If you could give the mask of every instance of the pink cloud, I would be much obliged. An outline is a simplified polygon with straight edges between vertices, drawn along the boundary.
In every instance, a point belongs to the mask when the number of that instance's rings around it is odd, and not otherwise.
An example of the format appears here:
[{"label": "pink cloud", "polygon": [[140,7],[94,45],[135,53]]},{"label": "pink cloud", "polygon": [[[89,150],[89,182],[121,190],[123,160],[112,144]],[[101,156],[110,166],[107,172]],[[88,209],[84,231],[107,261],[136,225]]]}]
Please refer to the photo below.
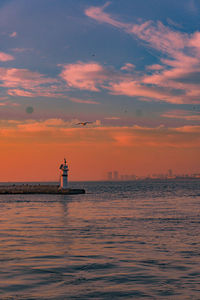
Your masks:
[{"label": "pink cloud", "polygon": [[121,66],[121,70],[130,71],[132,71],[135,67],[136,66],[130,63],[126,63],[122,68]]},{"label": "pink cloud", "polygon": [[65,65],[61,74],[59,75],[67,82],[68,86],[76,88],[89,90],[94,91],[98,91],[99,89],[98,87],[102,85],[105,80],[104,69],[100,64],[93,62],[85,63],[79,62],[75,64],[73,64]]},{"label": "pink cloud", "polygon": [[[133,24],[116,21],[116,19],[110,14],[103,12],[107,5],[103,7],[92,7],[86,10],[86,15],[91,18],[96,20],[99,22],[103,22],[122,29],[127,33],[140,40],[150,47],[169,57],[167,58],[160,58],[160,63],[149,66],[145,69],[153,71],[151,75],[145,74],[141,75],[138,77],[134,87],[130,81],[135,81],[135,78],[131,80],[129,78],[118,83],[118,84],[115,83],[111,86],[116,94],[118,89],[120,94],[130,95],[142,94],[142,88],[144,88],[143,96],[148,98],[148,90],[149,92],[149,98],[154,97],[159,100],[159,94],[162,88],[168,89],[167,95],[163,96],[163,92],[161,92],[161,100],[177,103],[200,103],[200,97],[199,81],[200,75],[200,32],[189,34],[173,30],[160,22],[147,21],[141,24]],[[181,95],[174,98],[174,94]],[[128,85],[128,90],[123,89]]]},{"label": "pink cloud", "polygon": [[99,102],[91,100],[86,100],[75,98],[69,98],[69,100],[76,103],[87,104],[99,104]]},{"label": "pink cloud", "polygon": [[200,48],[200,32],[195,32],[192,36],[189,42],[189,44],[191,47]]},{"label": "pink cloud", "polygon": [[[173,103],[184,103],[180,97],[173,95],[172,91],[170,91],[164,87],[145,85],[143,83],[143,78],[137,74],[124,74],[123,72],[117,71],[108,67],[101,66],[99,63],[90,62],[88,63],[79,62],[74,64],[65,65],[63,70],[60,76],[68,83],[66,84],[70,87],[98,92],[100,88],[107,89],[110,93],[118,95],[125,95],[133,97],[140,97],[162,101],[165,101]],[[74,99],[72,100],[80,103],[80,99]]]},{"label": "pink cloud", "polygon": [[17,32],[13,32],[8,36],[12,37],[12,38],[17,36]]},{"label": "pink cloud", "polygon": [[148,21],[140,25],[134,24],[131,29],[130,32],[131,33],[137,36],[137,37],[151,45],[151,47],[158,50],[168,54],[173,55],[178,51],[182,50],[188,43],[188,36],[187,34],[174,31],[169,28],[161,23],[162,22],[158,22],[155,25],[152,21]]},{"label": "pink cloud", "polygon": [[162,113],[162,117],[169,118],[178,119],[182,119],[188,121],[198,121],[199,123],[200,119],[200,113],[198,112],[185,111],[179,110],[172,110],[167,112],[163,114]]},{"label": "pink cloud", "polygon": [[18,89],[10,89],[7,91],[8,95],[15,96],[29,97],[33,97],[34,94],[28,91],[26,91]]},{"label": "pink cloud", "polygon": [[63,66],[63,70],[60,75],[62,79],[66,81],[66,82],[69,87],[76,88],[84,90],[88,90],[96,92],[98,92],[100,88],[105,88],[108,83],[108,82],[120,80],[118,79],[122,78],[126,78],[127,76],[120,74],[122,73],[117,72],[112,68],[107,67],[103,66],[96,62],[86,62],[88,63],[81,62],[77,62],[77,63],[65,65]]},{"label": "pink cloud", "polygon": [[159,64],[152,64],[154,65],[150,65],[145,68],[148,70],[163,70],[164,68],[164,66]]},{"label": "pink cloud", "polygon": [[58,79],[49,78],[37,72],[33,72],[26,69],[6,68],[0,68],[0,79],[1,83],[0,86],[5,87],[3,88],[8,88],[7,92],[9,96],[30,97],[39,97],[37,96],[46,97],[65,97],[63,93],[66,89]]},{"label": "pink cloud", "polygon": [[125,80],[127,81],[122,81],[118,83],[113,83],[110,85],[110,89],[111,93],[119,95],[125,95],[133,97],[137,97],[136,96],[145,98],[150,99],[154,99],[158,101],[164,101],[174,103],[182,103],[182,99],[180,97],[173,95],[166,89],[161,88],[154,86],[147,86],[143,85],[138,81],[131,81]]},{"label": "pink cloud", "polygon": [[12,55],[2,52],[0,52],[0,61],[4,62],[14,60],[14,57]]},{"label": "pink cloud", "polygon": [[93,6],[85,10],[85,14],[89,17],[96,20],[97,21],[103,23],[107,23],[119,28],[126,28],[128,27],[127,24],[118,21],[113,19],[109,14],[104,12],[104,10],[110,3],[111,2],[107,2],[106,4],[100,7],[95,7]]},{"label": "pink cloud", "polygon": [[61,93],[55,93],[55,90],[50,87],[46,88],[34,87],[36,88],[32,88],[31,91],[29,91],[21,89],[10,89],[7,91],[8,95],[12,96],[27,97],[33,98],[36,97],[40,97],[59,98],[63,98],[67,97],[63,94]]},{"label": "pink cloud", "polygon": [[55,79],[46,78],[45,76],[37,72],[33,72],[26,69],[6,68],[0,68],[0,79],[3,83],[2,85],[5,87],[15,87],[32,88],[38,86],[42,84],[52,83],[56,81]]},{"label": "pink cloud", "polygon": [[120,117],[116,117],[112,116],[114,117],[106,117],[103,119],[108,120],[120,120]]},{"label": "pink cloud", "polygon": [[95,7],[93,6],[85,10],[85,14],[89,17],[98,21],[102,23],[106,23],[119,28],[123,29],[127,32],[134,35],[148,43],[154,48],[169,53],[179,49],[183,49],[187,43],[188,34],[186,34],[175,31],[173,31],[166,26],[159,22],[155,25],[152,21],[148,21],[142,24],[133,24],[116,21],[111,14],[105,13],[104,10],[109,4],[109,2],[104,5],[105,6],[99,7]]},{"label": "pink cloud", "polygon": [[14,102],[6,101],[4,102],[0,102],[0,106],[19,106],[19,104]]}]

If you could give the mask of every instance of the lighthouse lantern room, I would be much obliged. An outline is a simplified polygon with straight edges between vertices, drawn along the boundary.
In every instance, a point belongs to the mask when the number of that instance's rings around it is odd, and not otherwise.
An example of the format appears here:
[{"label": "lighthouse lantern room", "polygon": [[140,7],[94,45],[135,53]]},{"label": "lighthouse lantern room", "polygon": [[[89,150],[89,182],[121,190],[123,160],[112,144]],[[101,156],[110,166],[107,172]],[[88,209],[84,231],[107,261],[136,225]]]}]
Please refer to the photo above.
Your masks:
[{"label": "lighthouse lantern room", "polygon": [[60,175],[60,188],[62,189],[66,189],[68,186],[68,173],[69,169],[67,163],[66,164],[66,160],[64,157],[64,164],[61,164],[60,167],[61,174]]}]

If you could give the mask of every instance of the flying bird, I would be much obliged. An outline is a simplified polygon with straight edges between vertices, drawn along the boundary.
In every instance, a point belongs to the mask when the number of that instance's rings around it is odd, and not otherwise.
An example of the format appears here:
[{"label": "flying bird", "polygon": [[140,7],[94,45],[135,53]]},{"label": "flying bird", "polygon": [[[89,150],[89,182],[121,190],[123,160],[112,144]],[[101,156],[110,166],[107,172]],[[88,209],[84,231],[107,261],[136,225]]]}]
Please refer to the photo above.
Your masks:
[{"label": "flying bird", "polygon": [[80,122],[75,125],[80,125],[85,126],[90,123],[94,123],[93,122],[88,121],[84,122]]}]

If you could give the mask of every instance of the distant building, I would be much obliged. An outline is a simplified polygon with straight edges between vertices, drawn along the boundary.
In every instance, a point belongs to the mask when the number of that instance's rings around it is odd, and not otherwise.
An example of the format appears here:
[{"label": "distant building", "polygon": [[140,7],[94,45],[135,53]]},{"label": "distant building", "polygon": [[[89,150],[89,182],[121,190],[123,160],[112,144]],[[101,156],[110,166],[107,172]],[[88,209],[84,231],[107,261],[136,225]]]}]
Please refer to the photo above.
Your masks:
[{"label": "distant building", "polygon": [[107,180],[112,181],[112,172],[108,172],[107,175]]},{"label": "distant building", "polygon": [[113,179],[115,180],[119,180],[119,178],[118,171],[114,171],[113,174]]},{"label": "distant building", "polygon": [[169,169],[168,172],[168,177],[173,177],[173,173],[171,169]]}]

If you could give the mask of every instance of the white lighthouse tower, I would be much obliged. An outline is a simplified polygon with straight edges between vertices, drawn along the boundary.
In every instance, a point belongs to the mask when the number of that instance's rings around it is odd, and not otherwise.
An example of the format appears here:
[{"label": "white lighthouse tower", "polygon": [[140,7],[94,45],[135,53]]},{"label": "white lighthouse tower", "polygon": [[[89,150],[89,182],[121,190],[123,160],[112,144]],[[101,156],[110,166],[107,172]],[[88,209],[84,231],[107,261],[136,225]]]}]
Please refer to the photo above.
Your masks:
[{"label": "white lighthouse tower", "polygon": [[67,163],[66,164],[66,160],[64,157],[64,164],[61,164],[60,167],[61,172],[60,177],[60,189],[66,189],[68,186],[68,173],[69,169]]}]

